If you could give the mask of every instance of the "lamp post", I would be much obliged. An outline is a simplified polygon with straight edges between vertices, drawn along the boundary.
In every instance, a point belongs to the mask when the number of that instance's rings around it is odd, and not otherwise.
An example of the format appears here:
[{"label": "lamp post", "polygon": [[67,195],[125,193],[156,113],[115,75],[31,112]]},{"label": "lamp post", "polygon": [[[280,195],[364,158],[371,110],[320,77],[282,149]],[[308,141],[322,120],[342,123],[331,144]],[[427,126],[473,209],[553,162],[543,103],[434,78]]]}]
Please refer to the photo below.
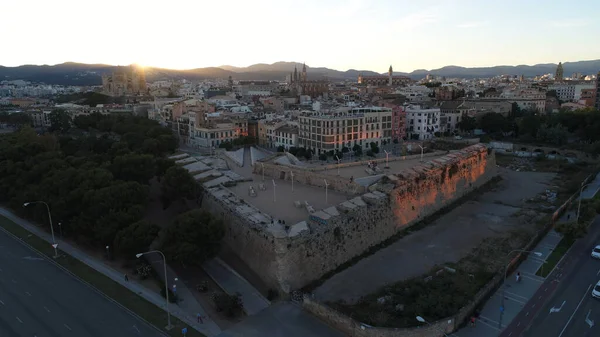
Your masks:
[{"label": "lamp post", "polygon": [[273,189],[273,199],[275,203],[276,201],[276,186],[277,186],[274,180],[275,179],[272,179]]},{"label": "lamp post", "polygon": [[62,223],[60,222],[58,223],[59,227],[59,231],[61,239],[62,240],[63,240],[62,225]]},{"label": "lamp post", "polygon": [[337,174],[339,177],[340,173],[340,167],[341,159],[336,155],[335,157],[337,161]]},{"label": "lamp post", "polygon": [[420,159],[421,163],[423,161],[423,157],[424,147],[423,147],[420,145],[418,145],[421,150],[421,155]]},{"label": "lamp post", "polygon": [[262,168],[262,179],[264,183],[265,180],[265,174],[264,163],[260,163]]},{"label": "lamp post", "polygon": [[290,171],[291,178],[292,188],[292,192],[294,192],[294,176],[293,171]]},{"label": "lamp post", "polygon": [[582,197],[582,193],[585,187],[593,183],[583,184],[583,182],[580,188],[580,191],[579,196],[577,213],[576,218],[576,224],[578,224],[578,222],[580,214],[581,203]]},{"label": "lamp post", "polygon": [[58,258],[57,246],[58,246],[55,241],[52,219],[50,210],[49,206],[46,202],[42,201],[35,201],[31,202],[27,202],[23,204],[23,207],[26,207],[31,204],[40,203],[45,205],[47,210],[49,220],[51,229],[52,243],[52,245],[54,249],[55,255],[54,253],[54,258]]},{"label": "lamp post", "polygon": [[[506,265],[504,270],[502,283],[501,288],[502,286],[502,296],[500,312],[500,318],[498,324],[500,330],[501,328],[503,315],[505,302],[505,281],[507,277],[507,272],[510,265],[510,260]],[[508,257],[513,253],[517,252],[524,253],[532,253],[539,257],[543,255],[541,252],[531,251],[516,249],[517,250],[513,250],[506,255],[506,257]]]},{"label": "lamp post", "polygon": [[325,187],[325,199],[327,205],[328,202],[328,185],[329,185],[327,181],[327,180],[324,179]]},{"label": "lamp post", "polygon": [[[431,326],[433,326],[432,324],[427,321],[422,317],[417,315],[416,320],[422,323],[425,323]],[[435,327],[439,330],[444,334],[444,336],[448,337],[448,336],[445,331],[440,328],[436,326],[433,327]]]},{"label": "lamp post", "polygon": [[389,153],[388,151],[384,149],[384,151],[386,155],[386,168],[389,168]]},{"label": "lamp post", "polygon": [[140,258],[141,256],[153,253],[158,253],[162,256],[163,260],[164,274],[165,285],[166,307],[168,323],[166,327],[165,328],[166,330],[170,330],[172,328],[169,307],[169,299],[168,278],[166,266],[166,258],[164,254],[160,251],[158,250],[152,250],[154,251],[150,251],[136,254],[136,258]]}]

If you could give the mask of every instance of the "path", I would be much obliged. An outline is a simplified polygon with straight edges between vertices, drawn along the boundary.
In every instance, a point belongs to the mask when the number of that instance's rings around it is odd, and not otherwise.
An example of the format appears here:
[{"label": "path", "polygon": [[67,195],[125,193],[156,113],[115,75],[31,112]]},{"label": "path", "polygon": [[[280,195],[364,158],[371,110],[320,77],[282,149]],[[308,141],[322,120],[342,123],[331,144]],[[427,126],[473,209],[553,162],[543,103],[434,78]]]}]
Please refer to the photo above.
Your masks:
[{"label": "path", "polygon": [[[150,302],[163,309],[165,308],[165,300],[161,295],[146,288],[134,280],[125,281],[122,273],[108,266],[100,260],[94,258],[82,251],[66,242],[58,240],[59,245],[59,249],[89,266],[90,267],[103,274]],[[178,292],[185,301],[180,305],[171,304],[170,307],[172,315],[178,318],[193,328],[208,336],[215,336],[222,330],[207,316],[205,311],[195,299],[186,287],[179,286]],[[28,221],[17,216],[6,208],[0,207],[0,215],[4,216],[49,243],[53,242],[52,241],[51,235]],[[196,318],[197,312],[206,317],[203,324],[196,323]]]}]

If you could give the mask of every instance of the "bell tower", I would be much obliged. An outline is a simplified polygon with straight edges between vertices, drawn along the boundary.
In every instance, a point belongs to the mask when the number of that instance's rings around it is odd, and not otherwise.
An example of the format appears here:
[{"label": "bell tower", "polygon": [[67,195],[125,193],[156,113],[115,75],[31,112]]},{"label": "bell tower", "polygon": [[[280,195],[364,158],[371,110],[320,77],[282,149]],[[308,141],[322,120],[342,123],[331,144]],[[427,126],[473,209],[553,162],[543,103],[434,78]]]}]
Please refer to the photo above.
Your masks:
[{"label": "bell tower", "polygon": [[393,69],[391,64],[388,71],[388,86],[392,86],[393,80]]}]

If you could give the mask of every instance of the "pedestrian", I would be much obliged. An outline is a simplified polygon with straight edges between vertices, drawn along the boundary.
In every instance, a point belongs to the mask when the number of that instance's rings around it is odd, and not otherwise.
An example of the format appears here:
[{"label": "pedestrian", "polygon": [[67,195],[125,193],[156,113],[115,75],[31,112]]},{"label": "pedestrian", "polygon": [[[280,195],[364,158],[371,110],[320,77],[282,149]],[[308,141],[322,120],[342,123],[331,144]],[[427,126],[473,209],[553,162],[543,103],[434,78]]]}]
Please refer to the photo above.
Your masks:
[{"label": "pedestrian", "polygon": [[569,222],[571,214],[567,214],[567,219]]},{"label": "pedestrian", "polygon": [[124,278],[126,282],[127,281],[128,283],[129,279],[127,274],[124,274]]},{"label": "pedestrian", "polygon": [[471,327],[474,327],[475,325],[476,319],[473,315],[471,318],[470,324],[471,322]]},{"label": "pedestrian", "polygon": [[520,272],[517,272],[516,277],[516,282],[520,282],[521,277]]},{"label": "pedestrian", "polygon": [[200,313],[197,313],[197,322],[199,323],[203,323],[203,321]]}]

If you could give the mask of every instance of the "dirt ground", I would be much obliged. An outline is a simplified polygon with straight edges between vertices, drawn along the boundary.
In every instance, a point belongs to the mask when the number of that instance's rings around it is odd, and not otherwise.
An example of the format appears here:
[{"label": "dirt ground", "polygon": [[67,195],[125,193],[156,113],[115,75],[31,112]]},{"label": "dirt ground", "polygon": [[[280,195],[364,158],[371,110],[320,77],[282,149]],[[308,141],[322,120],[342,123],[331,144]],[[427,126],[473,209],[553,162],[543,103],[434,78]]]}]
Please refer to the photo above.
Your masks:
[{"label": "dirt ground", "polygon": [[370,294],[382,286],[421,275],[427,272],[436,265],[455,262],[466,256],[486,238],[505,234],[518,229],[533,228],[535,222],[546,214],[540,210],[549,206],[547,201],[540,198],[538,202],[530,202],[541,193],[545,195],[546,190],[552,188],[555,173],[521,172],[503,168],[498,168],[502,180],[491,190],[477,196],[452,210],[421,230],[414,232],[330,278],[313,292],[319,300],[330,301],[344,300],[348,303],[355,303],[360,297]]}]

